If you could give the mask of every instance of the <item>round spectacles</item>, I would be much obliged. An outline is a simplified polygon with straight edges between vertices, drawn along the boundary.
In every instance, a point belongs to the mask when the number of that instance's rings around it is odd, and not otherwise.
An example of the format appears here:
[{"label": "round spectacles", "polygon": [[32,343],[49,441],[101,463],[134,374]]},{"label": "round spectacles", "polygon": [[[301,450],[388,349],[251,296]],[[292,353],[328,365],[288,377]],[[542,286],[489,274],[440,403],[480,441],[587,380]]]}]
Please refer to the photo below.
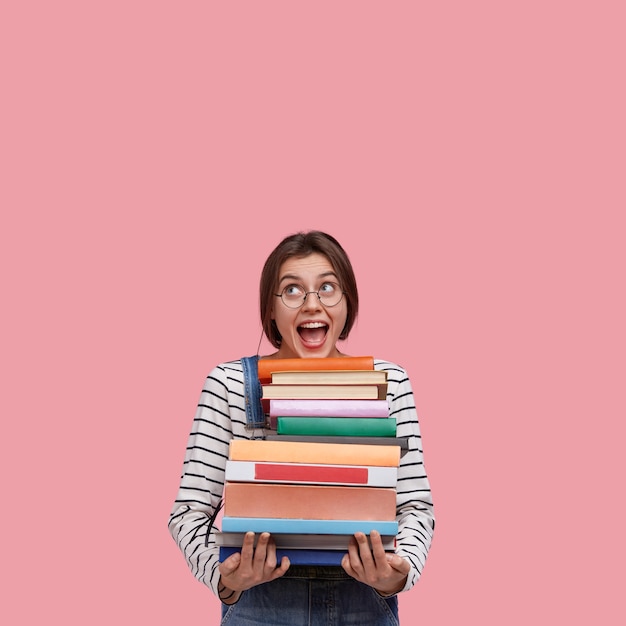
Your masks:
[{"label": "round spectacles", "polygon": [[343,297],[344,293],[338,284],[333,282],[324,282],[317,291],[313,291],[307,292],[302,285],[294,284],[287,285],[280,294],[273,294],[277,297],[280,297],[282,301],[288,308],[295,309],[300,308],[305,302],[309,294],[316,294],[321,304],[327,307],[333,307],[339,304]]}]

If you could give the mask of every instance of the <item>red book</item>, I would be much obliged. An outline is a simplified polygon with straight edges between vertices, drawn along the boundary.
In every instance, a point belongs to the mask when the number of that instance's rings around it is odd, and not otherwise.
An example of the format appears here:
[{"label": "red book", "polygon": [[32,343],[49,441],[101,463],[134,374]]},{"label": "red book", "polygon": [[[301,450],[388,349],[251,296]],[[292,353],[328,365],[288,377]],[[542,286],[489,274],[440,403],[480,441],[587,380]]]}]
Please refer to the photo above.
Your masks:
[{"label": "red book", "polygon": [[357,466],[290,463],[272,463],[237,461],[228,460],[226,464],[225,480],[229,482],[256,482],[289,483],[329,484],[386,487],[395,487],[397,483],[397,467]]}]

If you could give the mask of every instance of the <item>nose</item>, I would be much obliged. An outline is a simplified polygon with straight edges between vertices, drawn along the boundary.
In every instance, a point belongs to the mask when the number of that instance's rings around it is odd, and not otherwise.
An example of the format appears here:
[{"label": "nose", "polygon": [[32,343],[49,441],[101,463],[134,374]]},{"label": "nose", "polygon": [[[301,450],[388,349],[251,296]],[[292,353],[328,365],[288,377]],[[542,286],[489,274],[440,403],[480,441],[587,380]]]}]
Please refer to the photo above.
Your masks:
[{"label": "nose", "polygon": [[305,298],[304,303],[302,308],[306,310],[319,310],[321,307],[321,302],[317,291],[311,291],[305,293],[304,298]]}]

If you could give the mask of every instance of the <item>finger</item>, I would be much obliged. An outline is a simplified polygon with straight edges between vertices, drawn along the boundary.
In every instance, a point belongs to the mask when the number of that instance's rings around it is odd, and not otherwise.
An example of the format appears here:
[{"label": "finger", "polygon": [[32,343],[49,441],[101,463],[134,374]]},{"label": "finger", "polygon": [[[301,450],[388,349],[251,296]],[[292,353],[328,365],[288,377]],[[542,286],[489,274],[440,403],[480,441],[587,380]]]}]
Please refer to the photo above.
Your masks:
[{"label": "finger", "polygon": [[241,556],[243,563],[251,563],[255,552],[254,548],[255,536],[254,532],[247,532],[244,537],[242,545]]},{"label": "finger", "polygon": [[276,545],[274,540],[269,533],[262,533],[259,538],[255,552],[254,567],[255,572],[265,580],[272,580],[275,576],[275,570],[280,570],[276,573],[276,577],[281,576],[286,572],[290,565],[289,558],[285,561],[281,559],[281,564],[277,568],[277,562]]},{"label": "finger", "polygon": [[286,573],[290,566],[290,562],[288,556],[283,556],[279,567],[275,568],[271,575],[270,580],[273,580],[282,576]]},{"label": "finger", "polygon": [[241,563],[241,553],[235,553],[220,563],[219,568],[220,574],[223,576],[227,576],[231,574],[238,569]]},{"label": "finger", "polygon": [[268,532],[262,532],[259,536],[254,554],[253,564],[257,569],[264,567],[268,551],[268,547],[270,536]]},{"label": "finger", "polygon": [[276,547],[275,543],[273,539],[268,532],[263,534],[263,535],[267,534],[267,538],[263,537],[265,544],[265,556],[264,567],[265,569],[274,570],[277,564]]},{"label": "finger", "polygon": [[385,551],[380,533],[374,529],[370,534],[371,546],[371,550],[375,562],[378,567],[386,565],[388,563],[387,554]]},{"label": "finger", "polygon": [[359,575],[356,570],[358,567],[362,572],[362,565],[360,559],[357,543],[355,537],[350,537],[348,548],[348,553],[343,558],[341,564],[344,570],[351,576],[357,578]]},{"label": "finger", "polygon": [[354,571],[351,565],[350,555],[349,554],[345,554],[343,558],[342,557],[341,565],[345,572],[349,575],[353,577],[356,577],[356,573]]},{"label": "finger", "polygon": [[355,539],[358,545],[359,555],[364,568],[366,570],[377,567],[372,554],[372,551],[368,537],[363,533],[355,533]]},{"label": "finger", "polygon": [[352,566],[354,567],[358,567],[363,564],[361,562],[359,543],[355,535],[350,540],[348,547],[348,552]]}]

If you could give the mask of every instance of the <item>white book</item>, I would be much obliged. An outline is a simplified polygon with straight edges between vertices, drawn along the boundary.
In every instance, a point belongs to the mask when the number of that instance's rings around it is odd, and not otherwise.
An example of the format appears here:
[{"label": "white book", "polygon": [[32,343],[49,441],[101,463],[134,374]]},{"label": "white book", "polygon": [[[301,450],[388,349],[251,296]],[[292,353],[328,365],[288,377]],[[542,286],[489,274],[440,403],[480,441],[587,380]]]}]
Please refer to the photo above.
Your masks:
[{"label": "white book", "polygon": [[231,482],[252,482],[342,485],[381,487],[388,487],[395,488],[397,484],[398,467],[317,464],[295,463],[279,463],[226,460],[225,479]]}]

